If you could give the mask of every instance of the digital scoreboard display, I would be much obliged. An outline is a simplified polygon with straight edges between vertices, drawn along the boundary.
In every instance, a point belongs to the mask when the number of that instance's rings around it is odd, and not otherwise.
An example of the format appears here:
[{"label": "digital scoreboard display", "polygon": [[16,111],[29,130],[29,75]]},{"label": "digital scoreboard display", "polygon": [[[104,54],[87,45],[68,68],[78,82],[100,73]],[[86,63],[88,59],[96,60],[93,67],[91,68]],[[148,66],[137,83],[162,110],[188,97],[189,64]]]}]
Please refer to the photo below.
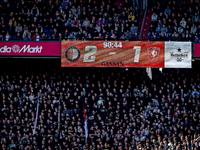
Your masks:
[{"label": "digital scoreboard display", "polygon": [[161,42],[127,41],[62,41],[61,50],[61,66],[64,67],[142,67],[147,68],[145,67],[160,68],[191,68],[191,42]]}]

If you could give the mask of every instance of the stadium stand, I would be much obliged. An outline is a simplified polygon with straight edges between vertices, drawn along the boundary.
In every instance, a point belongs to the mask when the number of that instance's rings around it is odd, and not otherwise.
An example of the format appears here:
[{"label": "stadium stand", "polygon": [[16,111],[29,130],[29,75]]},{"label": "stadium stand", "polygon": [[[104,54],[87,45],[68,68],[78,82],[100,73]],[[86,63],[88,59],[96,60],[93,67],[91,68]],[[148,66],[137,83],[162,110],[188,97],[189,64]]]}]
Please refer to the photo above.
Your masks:
[{"label": "stadium stand", "polygon": [[[200,107],[199,96],[199,73],[198,69],[183,70],[177,69],[165,69],[162,73],[156,70],[153,73],[155,74],[152,81],[144,73],[142,69],[129,69],[128,71],[120,68],[101,69],[97,68],[60,68],[60,60],[52,60],[16,59],[15,63],[10,63],[10,59],[1,59],[0,62],[8,65],[2,66],[0,72],[1,76],[0,83],[0,110],[1,115],[0,124],[0,136],[2,149],[84,149],[129,149],[134,150],[143,149],[185,149],[199,149],[199,136],[200,116],[199,111]],[[84,105],[87,118],[88,130],[88,138],[86,144],[85,134],[83,108]],[[37,102],[39,105],[38,118],[35,133],[34,132],[34,126],[37,109]],[[58,121],[60,111],[60,126]],[[195,67],[198,68],[198,63]]]},{"label": "stadium stand", "polygon": [[[200,78],[199,64],[194,65],[192,69],[165,69],[161,72],[153,68],[153,80],[149,79],[144,69],[101,68],[61,68],[60,59],[17,59],[1,58],[0,81],[0,149],[23,150],[79,150],[144,150],[196,150],[200,149]],[[88,0],[33,0],[2,0],[0,4],[0,41],[50,41],[73,40],[128,40],[133,41],[138,40],[138,34],[140,27],[145,0],[110,0],[106,1]],[[199,0],[179,0],[171,1],[148,0],[149,8],[144,31],[148,31],[147,39],[154,41],[186,41],[199,42],[200,34]],[[88,138],[86,138],[85,118],[84,113],[87,118]]]},{"label": "stadium stand", "polygon": [[[109,1],[75,0],[72,1],[66,0],[61,1],[57,0],[38,0],[34,1],[28,0],[19,0],[13,1],[10,0],[0,3],[0,10],[1,14],[0,23],[0,40],[8,41],[11,40],[23,40],[28,41],[35,40],[33,41],[48,40],[52,41],[59,40],[66,40],[70,39],[85,40],[89,38],[90,40],[95,39],[99,39],[99,33],[101,33],[102,39],[118,39],[122,39],[136,40],[140,19],[141,9],[139,9],[140,5],[136,5],[130,0],[107,0]],[[132,24],[134,24],[137,28],[131,31]]]},{"label": "stadium stand", "polygon": [[148,34],[149,40],[158,41],[184,41],[199,42],[200,36],[200,26],[199,5],[199,1],[195,1],[191,0],[192,1],[165,1],[165,3],[160,3],[163,1],[158,1],[154,7],[152,7],[153,11],[148,12],[153,15],[149,17],[151,17],[151,21],[150,23],[148,18],[146,22],[149,26],[148,30]]}]

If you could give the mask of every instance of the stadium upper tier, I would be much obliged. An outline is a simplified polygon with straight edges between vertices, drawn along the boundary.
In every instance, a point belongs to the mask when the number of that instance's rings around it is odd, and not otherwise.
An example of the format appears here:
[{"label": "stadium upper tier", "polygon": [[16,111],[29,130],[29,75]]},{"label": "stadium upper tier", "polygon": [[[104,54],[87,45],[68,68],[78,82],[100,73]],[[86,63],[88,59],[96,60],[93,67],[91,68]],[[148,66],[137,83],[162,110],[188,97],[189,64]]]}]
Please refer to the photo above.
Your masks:
[{"label": "stadium upper tier", "polygon": [[152,12],[149,12],[149,16],[146,22],[147,27],[148,31],[149,40],[156,41],[184,41],[199,42],[200,36],[200,19],[199,8],[200,4],[199,1],[195,1],[191,0],[192,1],[166,1],[164,2],[160,1],[155,4]]},{"label": "stadium upper tier", "polygon": [[74,39],[78,40],[89,39],[87,40],[96,39],[121,39],[136,40],[140,21],[141,9],[138,5],[133,5],[133,2],[129,0],[122,0],[94,1],[90,0],[86,1],[80,0],[72,0],[74,1],[64,0],[63,1],[55,0],[51,1],[47,0],[35,0],[37,1],[26,0],[16,1],[4,2],[0,3],[0,40],[31,40],[35,41],[46,40],[53,40]]}]

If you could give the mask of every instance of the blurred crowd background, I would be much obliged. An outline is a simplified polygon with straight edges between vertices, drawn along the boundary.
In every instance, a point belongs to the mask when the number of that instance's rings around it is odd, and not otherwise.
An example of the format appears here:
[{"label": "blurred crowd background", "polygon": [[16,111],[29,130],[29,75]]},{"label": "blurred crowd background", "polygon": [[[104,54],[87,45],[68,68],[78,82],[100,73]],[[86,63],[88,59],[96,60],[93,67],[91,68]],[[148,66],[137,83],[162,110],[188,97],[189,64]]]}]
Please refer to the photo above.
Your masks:
[{"label": "blurred crowd background", "polygon": [[[10,59],[1,59],[1,64],[7,64],[0,69],[0,113],[1,117],[0,122],[0,136],[2,149],[88,149],[127,149],[131,150],[146,149],[186,150],[199,149],[199,138],[200,116],[199,112],[200,106],[199,96],[200,88],[200,80],[198,67],[198,63],[193,65],[194,69],[164,69],[162,73],[156,69],[153,70],[153,78],[151,81],[143,69],[131,69],[127,70],[120,68],[60,68],[60,60]],[[87,118],[88,130],[88,137],[87,142],[85,136],[84,118],[83,111],[83,105],[84,105]],[[33,135],[37,106],[38,102],[39,106],[37,125]]]},{"label": "blurred crowd background", "polygon": [[[159,1],[155,2],[155,0],[154,0],[155,4],[152,7],[151,16],[148,17],[152,20],[149,21],[151,22],[146,24],[150,26],[146,28],[150,31],[148,31],[149,40],[156,41],[184,41],[199,42],[200,36],[200,24],[199,7],[200,5],[199,0],[183,0],[163,1]],[[149,15],[151,14],[147,14],[147,16]]]},{"label": "blurred crowd background", "polygon": [[0,12],[1,16],[0,21],[0,40],[32,40],[36,41],[45,40],[81,40],[104,39],[113,40],[120,39],[124,39],[136,40],[141,16],[142,4],[143,1],[137,3],[133,0],[110,0],[106,1],[88,0],[71,0],[73,1],[65,0],[37,0],[33,1],[29,0],[15,0],[17,1],[2,2],[0,5]]}]

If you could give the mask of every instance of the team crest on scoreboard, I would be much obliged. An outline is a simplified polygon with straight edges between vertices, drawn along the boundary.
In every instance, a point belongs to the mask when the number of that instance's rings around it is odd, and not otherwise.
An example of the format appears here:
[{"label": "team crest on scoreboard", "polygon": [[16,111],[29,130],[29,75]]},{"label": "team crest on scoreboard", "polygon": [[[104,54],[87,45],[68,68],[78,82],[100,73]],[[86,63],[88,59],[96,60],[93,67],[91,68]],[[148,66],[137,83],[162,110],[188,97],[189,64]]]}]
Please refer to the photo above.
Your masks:
[{"label": "team crest on scoreboard", "polygon": [[160,48],[156,47],[151,47],[147,49],[148,51],[148,57],[149,61],[154,62],[158,61],[159,59]]},{"label": "team crest on scoreboard", "polygon": [[68,50],[65,51],[65,55],[67,59],[68,60],[72,62],[77,61],[80,57],[80,51],[77,47],[73,46],[70,47],[66,49]]}]

